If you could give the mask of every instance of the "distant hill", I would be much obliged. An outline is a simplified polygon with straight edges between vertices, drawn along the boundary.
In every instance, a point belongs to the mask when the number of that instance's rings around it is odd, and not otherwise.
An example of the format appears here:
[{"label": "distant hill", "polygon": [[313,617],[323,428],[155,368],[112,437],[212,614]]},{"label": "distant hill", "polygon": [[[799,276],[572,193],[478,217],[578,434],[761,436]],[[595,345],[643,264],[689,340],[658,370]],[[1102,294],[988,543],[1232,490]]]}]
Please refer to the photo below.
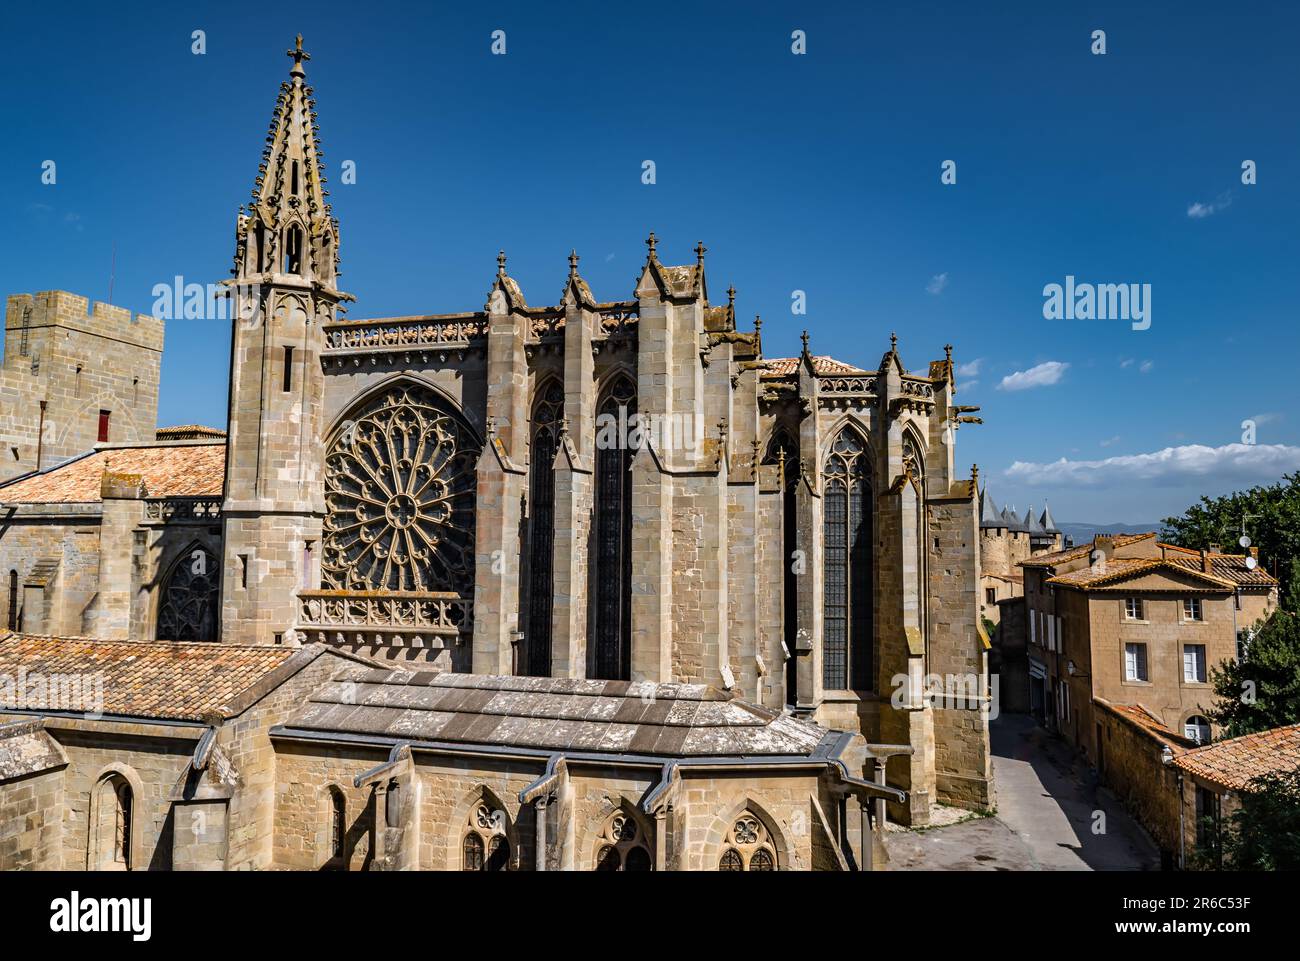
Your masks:
[{"label": "distant hill", "polygon": [[1082,523],[1078,522],[1068,523],[1061,522],[1057,525],[1066,536],[1073,539],[1073,543],[1077,545],[1091,541],[1096,534],[1135,533],[1143,533],[1152,531],[1159,532],[1163,526],[1158,522],[1151,522],[1135,524],[1129,524],[1117,522],[1109,523]]}]

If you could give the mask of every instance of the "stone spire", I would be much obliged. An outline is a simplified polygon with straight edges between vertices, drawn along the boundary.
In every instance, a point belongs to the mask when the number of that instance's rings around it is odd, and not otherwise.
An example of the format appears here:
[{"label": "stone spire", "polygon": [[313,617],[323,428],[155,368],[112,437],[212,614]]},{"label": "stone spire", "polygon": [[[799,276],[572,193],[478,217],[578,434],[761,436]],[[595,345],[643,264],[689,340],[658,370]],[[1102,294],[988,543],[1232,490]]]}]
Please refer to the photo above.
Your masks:
[{"label": "stone spire", "polygon": [[324,154],[319,142],[312,87],[306,85],[304,62],[310,59],[299,34],[288,54],[293,60],[289,81],[282,82],[247,213],[239,215],[234,275],[252,282],[267,274],[287,275],[333,290],[338,272],[338,227],[328,202],[322,166]]}]

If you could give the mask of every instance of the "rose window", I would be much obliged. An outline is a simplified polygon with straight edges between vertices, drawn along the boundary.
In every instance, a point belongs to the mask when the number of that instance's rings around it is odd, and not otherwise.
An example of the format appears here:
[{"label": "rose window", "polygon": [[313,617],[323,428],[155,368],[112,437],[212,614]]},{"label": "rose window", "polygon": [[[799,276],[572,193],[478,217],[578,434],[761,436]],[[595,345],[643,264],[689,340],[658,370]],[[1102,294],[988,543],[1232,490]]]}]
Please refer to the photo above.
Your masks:
[{"label": "rose window", "polygon": [[447,411],[431,391],[412,385],[392,388],[367,404],[337,436],[326,457],[326,508],[322,578],[327,588],[351,590],[452,591],[467,596],[473,585],[475,471],[478,449],[467,428]]}]

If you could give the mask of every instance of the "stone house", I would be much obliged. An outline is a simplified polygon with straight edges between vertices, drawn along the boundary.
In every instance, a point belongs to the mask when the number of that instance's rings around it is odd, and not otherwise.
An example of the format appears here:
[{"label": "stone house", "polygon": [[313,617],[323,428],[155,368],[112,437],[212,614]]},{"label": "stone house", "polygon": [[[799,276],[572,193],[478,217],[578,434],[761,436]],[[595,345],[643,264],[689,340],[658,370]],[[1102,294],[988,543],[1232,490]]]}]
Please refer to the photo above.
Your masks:
[{"label": "stone house", "polygon": [[1214,695],[1209,680],[1209,667],[1236,657],[1252,626],[1270,615],[1278,603],[1278,581],[1260,567],[1256,555],[1228,555],[1215,550],[1195,551],[1160,543],[1154,533],[1098,537],[1088,545],[1024,560],[1031,707],[1047,726],[1059,732],[1097,766],[1101,733],[1093,708],[1096,697],[1115,705],[1137,705],[1166,728],[1199,743],[1207,743],[1214,732],[1205,715]]}]

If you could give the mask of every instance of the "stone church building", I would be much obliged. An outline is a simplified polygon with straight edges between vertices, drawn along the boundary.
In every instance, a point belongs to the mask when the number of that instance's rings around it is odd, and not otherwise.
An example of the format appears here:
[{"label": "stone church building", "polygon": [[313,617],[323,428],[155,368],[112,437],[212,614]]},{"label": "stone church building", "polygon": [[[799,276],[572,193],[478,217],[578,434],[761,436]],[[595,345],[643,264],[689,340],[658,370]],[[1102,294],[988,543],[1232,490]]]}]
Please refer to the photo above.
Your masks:
[{"label": "stone church building", "polygon": [[[923,825],[937,801],[984,809],[993,804],[988,735],[987,640],[980,625],[979,479],[955,461],[955,437],[974,409],[957,405],[951,348],[919,370],[907,369],[894,336],[871,371],[813,353],[806,332],[799,357],[765,357],[760,322],[739,323],[734,289],[712,300],[702,242],[687,265],[665,264],[653,232],[635,285],[622,300],[597,300],[572,252],[558,304],[530,304],[500,253],[484,306],[476,311],[353,320],[339,282],[342,227],[327,203],[315,106],[300,42],[278,97],[250,204],[238,212],[228,298],[232,343],[227,436],[192,427],[152,440],[144,429],[59,453],[79,456],[0,483],[0,565],[12,575],[3,613],[14,632],[266,647],[318,644],[404,676],[477,676],[508,691],[513,676],[560,696],[596,682],[707,692],[820,731],[843,731],[862,746],[853,776],[887,770],[892,816]],[[85,302],[59,292],[9,300],[5,370],[28,303],[52,303],[63,323],[84,323]],[[24,373],[17,419],[45,412],[44,383]],[[156,414],[156,359],[132,418]],[[162,328],[122,313],[112,321],[149,331],[161,351]]]}]

